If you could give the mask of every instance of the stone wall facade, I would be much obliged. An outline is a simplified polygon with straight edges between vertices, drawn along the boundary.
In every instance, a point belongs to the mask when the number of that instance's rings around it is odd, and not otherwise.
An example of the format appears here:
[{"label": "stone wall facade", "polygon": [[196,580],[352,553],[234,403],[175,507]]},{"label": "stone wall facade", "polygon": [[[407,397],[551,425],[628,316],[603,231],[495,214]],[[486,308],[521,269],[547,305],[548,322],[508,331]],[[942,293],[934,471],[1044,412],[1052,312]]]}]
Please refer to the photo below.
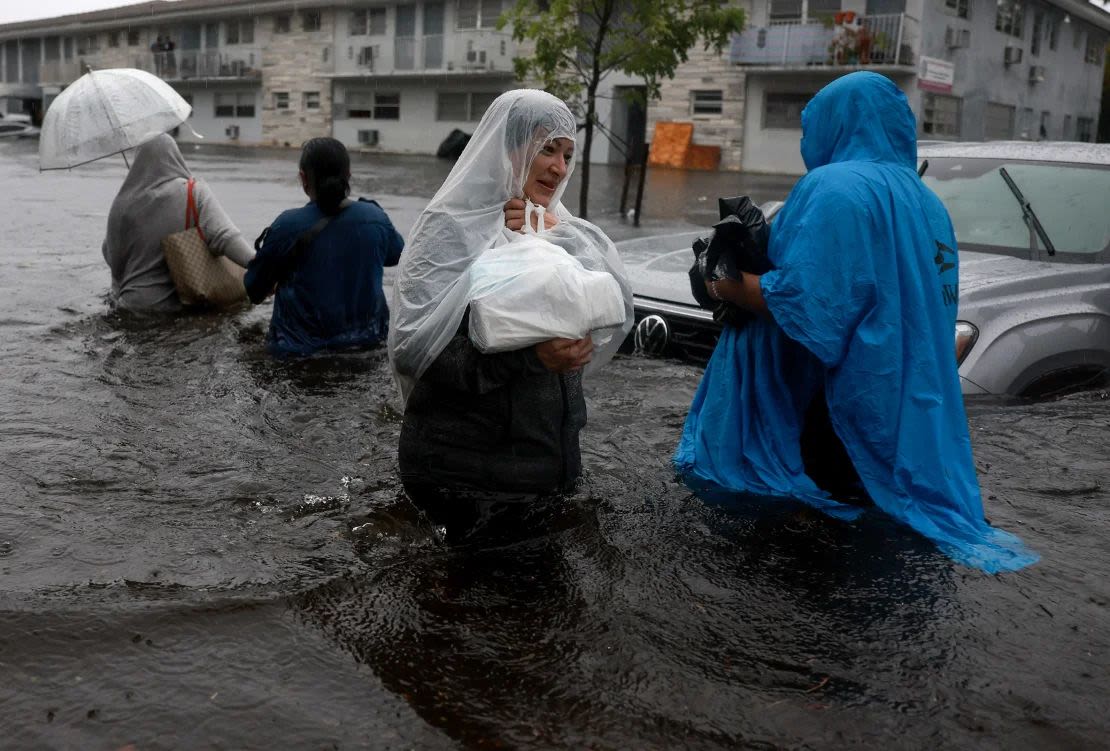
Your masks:
[{"label": "stone wall facade", "polygon": [[[728,63],[727,51],[720,54],[697,47],[690,52],[688,62],[680,66],[674,78],[662,82],[660,99],[650,102],[648,108],[648,141],[652,139],[655,123],[662,121],[692,122],[694,126],[693,143],[721,147],[720,169],[734,171],[741,168],[745,98],[745,78],[743,70]],[[693,93],[697,90],[720,90],[722,94],[721,114],[693,114]]]},{"label": "stone wall facade", "polygon": [[[261,18],[256,29],[256,39],[265,51],[262,60],[261,116],[263,142],[274,145],[298,147],[309,138],[332,135],[333,86],[325,75],[334,71],[334,27],[337,11],[333,9],[320,9],[321,21],[319,30],[305,31],[303,12],[292,13],[289,32],[275,33],[276,16],[270,15]],[[288,94],[288,108],[277,108],[278,93]],[[310,98],[313,93],[318,106],[312,108]]]}]

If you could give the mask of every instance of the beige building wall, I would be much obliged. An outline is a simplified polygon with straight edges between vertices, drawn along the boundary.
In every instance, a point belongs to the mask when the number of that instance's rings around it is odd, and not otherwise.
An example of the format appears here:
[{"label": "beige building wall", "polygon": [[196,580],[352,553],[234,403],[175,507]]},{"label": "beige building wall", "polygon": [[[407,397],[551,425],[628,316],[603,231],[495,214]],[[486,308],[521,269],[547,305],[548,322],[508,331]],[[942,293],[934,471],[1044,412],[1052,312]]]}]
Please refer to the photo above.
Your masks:
[{"label": "beige building wall", "polygon": [[[290,31],[275,34],[275,15],[262,16],[256,28],[255,39],[263,49],[261,98],[262,140],[268,144],[297,147],[309,138],[332,135],[332,83],[325,75],[334,71],[334,46],[336,15],[343,9],[320,9],[321,23],[319,31],[304,31],[304,11],[291,14]],[[288,109],[278,109],[277,93],[288,93]],[[319,108],[310,108],[306,93],[318,95]]]}]

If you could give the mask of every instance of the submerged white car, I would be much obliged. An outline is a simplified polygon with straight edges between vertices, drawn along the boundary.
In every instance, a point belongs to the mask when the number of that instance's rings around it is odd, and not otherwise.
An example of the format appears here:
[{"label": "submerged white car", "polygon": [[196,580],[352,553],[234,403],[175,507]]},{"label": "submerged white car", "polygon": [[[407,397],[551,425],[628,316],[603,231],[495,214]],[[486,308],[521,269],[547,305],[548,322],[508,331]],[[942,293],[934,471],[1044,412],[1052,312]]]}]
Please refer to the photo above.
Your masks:
[{"label": "submerged white car", "polygon": [[[926,183],[944,202],[955,226],[960,256],[959,320],[954,335],[963,393],[1043,396],[1110,383],[1110,145],[1041,142],[931,143],[918,146]],[[690,245],[707,230],[630,240],[618,244],[633,283],[637,321],[632,337],[638,348],[650,354],[674,354],[699,360],[709,357],[720,330],[709,311],[698,308],[690,292],[687,273],[693,261]],[[765,204],[764,210],[771,219],[778,206]]]}]

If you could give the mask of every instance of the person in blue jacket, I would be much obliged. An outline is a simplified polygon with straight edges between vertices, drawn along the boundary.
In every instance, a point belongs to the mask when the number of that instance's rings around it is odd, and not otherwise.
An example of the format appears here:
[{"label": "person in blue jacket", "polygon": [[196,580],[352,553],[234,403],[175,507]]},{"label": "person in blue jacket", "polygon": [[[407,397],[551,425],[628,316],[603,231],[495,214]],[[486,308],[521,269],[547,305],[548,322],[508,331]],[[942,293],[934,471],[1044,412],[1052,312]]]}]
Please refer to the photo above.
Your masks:
[{"label": "person in blue jacket", "polygon": [[801,150],[808,172],[799,180],[772,226],[768,253],[774,269],[762,275],[742,274],[741,279],[706,282],[709,294],[763,315],[741,329],[726,326],[695,395],[673,462],[686,483],[710,499],[733,493],[800,499],[836,517],[850,519],[862,513],[819,487],[807,472],[802,446],[807,411],[824,398],[829,420],[868,496],[879,509],[922,533],[957,561],[991,572],[1017,569],[1038,560],[1015,535],[990,527],[984,517],[954,352],[958,289],[958,259],[955,232],[944,206],[916,175],[916,124],[905,96],[886,76],[859,71],[837,79],[817,93],[803,111]]},{"label": "person in blue jacket", "polygon": [[267,345],[275,356],[306,356],[322,350],[332,351],[371,348],[385,342],[388,333],[389,313],[382,289],[383,267],[397,265],[405,242],[376,201],[349,201],[350,158],[343,144],[332,138],[313,138],[304,144],[299,164],[301,185],[311,201],[301,208],[283,211],[256,242],[257,254],[248,266],[244,283],[251,301],[257,303],[276,293]]}]

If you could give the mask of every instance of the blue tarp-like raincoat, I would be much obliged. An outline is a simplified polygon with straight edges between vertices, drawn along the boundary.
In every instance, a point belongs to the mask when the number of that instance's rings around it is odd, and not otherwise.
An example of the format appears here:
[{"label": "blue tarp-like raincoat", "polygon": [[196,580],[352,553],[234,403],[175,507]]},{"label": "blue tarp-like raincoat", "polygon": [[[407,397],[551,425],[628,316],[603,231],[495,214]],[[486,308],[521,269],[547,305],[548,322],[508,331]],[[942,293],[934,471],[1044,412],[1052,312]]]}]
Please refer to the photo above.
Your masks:
[{"label": "blue tarp-like raincoat", "polygon": [[806,408],[823,387],[832,425],[877,507],[928,537],[956,561],[992,572],[1022,568],[1038,559],[1014,535],[989,527],[984,518],[954,354],[958,275],[955,234],[944,206],[916,175],[915,121],[904,95],[883,75],[861,72],[842,77],[822,89],[803,110],[801,150],[808,172],[797,184],[773,224],[769,252],[774,268],[760,279],[770,316],[738,330],[726,326],[694,398],[674,460],[679,472],[693,489],[801,499],[832,515],[850,520],[861,511],[831,498],[804,473],[800,441]]}]

